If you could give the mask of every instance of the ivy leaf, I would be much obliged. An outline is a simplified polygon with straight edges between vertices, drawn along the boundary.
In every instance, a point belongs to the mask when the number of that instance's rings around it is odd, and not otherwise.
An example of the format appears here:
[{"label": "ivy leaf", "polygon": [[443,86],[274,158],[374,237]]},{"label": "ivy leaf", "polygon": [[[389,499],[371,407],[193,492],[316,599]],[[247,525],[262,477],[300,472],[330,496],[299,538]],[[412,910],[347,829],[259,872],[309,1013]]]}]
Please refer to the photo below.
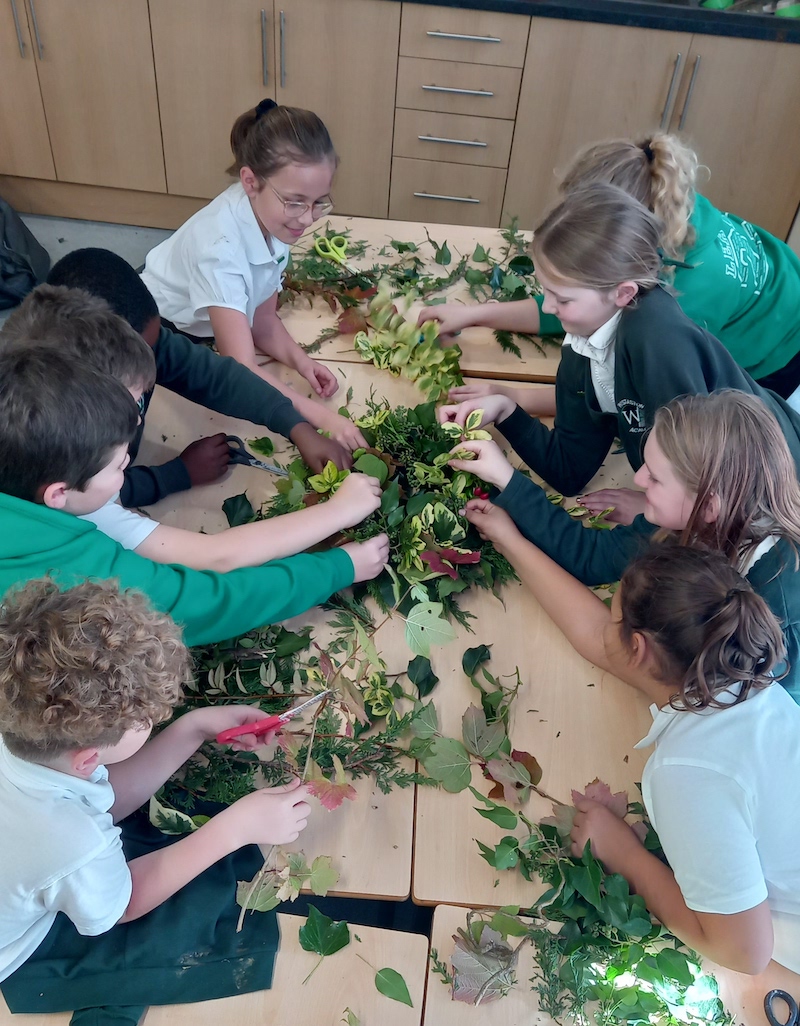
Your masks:
[{"label": "ivy leaf", "polygon": [[378,479],[381,485],[385,483],[388,477],[389,469],[385,462],[374,455],[370,453],[365,453],[356,460],[353,466],[354,470],[360,471],[366,475]]},{"label": "ivy leaf", "polygon": [[375,986],[380,993],[391,999],[413,1007],[409,991],[402,975],[395,970],[387,967],[379,970],[375,976]]},{"label": "ivy leaf", "polygon": [[586,786],[584,793],[572,789],[571,796],[574,803],[583,798],[596,802],[606,807],[622,820],[626,817],[628,806],[628,799],[627,792],[612,793],[608,785],[596,778]]},{"label": "ivy leaf", "polygon": [[438,733],[438,717],[437,710],[432,702],[427,704],[417,703],[415,706],[414,715],[409,726],[414,737],[424,740],[432,738]]},{"label": "ivy leaf", "polygon": [[308,883],[313,893],[319,896],[325,896],[332,887],[338,882],[339,874],[332,866],[332,860],[330,856],[317,856],[312,864]]},{"label": "ivy leaf", "polygon": [[505,726],[501,720],[495,721],[489,726],[483,710],[471,704],[462,717],[462,735],[465,746],[472,754],[485,761],[497,752],[507,735]]},{"label": "ivy leaf", "polygon": [[255,515],[253,508],[245,493],[242,493],[228,498],[222,503],[222,510],[226,517],[230,527],[234,527],[249,523],[252,521]]},{"label": "ivy leaf", "polygon": [[460,792],[470,785],[471,777],[471,768],[470,757],[463,745],[455,739],[438,737],[431,745],[431,754],[423,762],[424,769],[430,776],[439,781],[445,790],[452,793]]},{"label": "ivy leaf", "polygon": [[472,255],[472,259],[476,262],[486,262],[488,258],[487,253],[483,246],[479,244],[477,244],[474,251]]},{"label": "ivy leaf", "polygon": [[410,681],[417,689],[419,698],[424,698],[434,689],[439,680],[432,669],[430,660],[422,656],[416,656],[409,663],[406,673]]},{"label": "ivy leaf", "polygon": [[405,632],[407,645],[415,654],[429,657],[431,645],[443,645],[455,639],[456,635],[454,627],[441,616],[443,609],[442,603],[434,602],[420,602],[412,607],[406,619],[406,627]]},{"label": "ivy leaf", "polygon": [[491,656],[491,646],[482,645],[467,649],[462,656],[462,667],[465,674],[469,677],[473,677],[476,671],[481,665],[489,660]]},{"label": "ivy leaf", "polygon": [[272,438],[268,436],[255,439],[248,439],[247,444],[254,454],[265,457],[269,457],[273,455],[275,446]]},{"label": "ivy leaf", "polygon": [[336,922],[322,913],[314,905],[309,905],[307,922],[299,929],[299,938],[301,946],[304,950],[312,952],[324,957],[335,953],[350,943],[350,931],[347,923],[342,921]]}]

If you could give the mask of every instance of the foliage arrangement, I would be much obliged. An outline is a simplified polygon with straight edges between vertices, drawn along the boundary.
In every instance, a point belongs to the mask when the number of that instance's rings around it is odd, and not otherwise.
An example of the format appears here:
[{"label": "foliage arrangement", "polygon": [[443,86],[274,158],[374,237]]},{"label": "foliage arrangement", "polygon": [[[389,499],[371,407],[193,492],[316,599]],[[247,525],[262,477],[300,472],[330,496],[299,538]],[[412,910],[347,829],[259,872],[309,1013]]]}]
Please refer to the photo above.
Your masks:
[{"label": "foliage arrangement", "polygon": [[[554,817],[533,824],[528,818],[473,791],[482,804],[475,810],[509,832],[523,826],[525,835],[508,833],[494,848],[479,843],[482,857],[497,870],[518,869],[526,880],[540,879],[548,889],[521,917],[517,907],[469,914],[465,930],[459,930],[449,972],[440,963],[439,975],[449,977],[453,999],[475,1003],[501,998],[515,984],[520,948],[531,943],[536,974],[530,982],[538,995],[540,1009],[560,1022],[566,1017],[583,1026],[592,1020],[600,1026],[618,1026],[623,1023],[696,1024],[725,1024],[731,1022],[719,999],[715,980],[702,972],[700,958],[651,918],[640,896],[631,894],[627,881],[620,874],[607,874],[588,846],[579,858],[573,857],[569,839],[575,807],[554,804]],[[582,793],[573,790],[573,802],[585,797],[603,803],[621,818],[644,815],[641,803],[629,803],[625,792],[612,794],[608,786],[596,780]],[[663,858],[656,835],[643,818],[633,825],[648,848]]]}]

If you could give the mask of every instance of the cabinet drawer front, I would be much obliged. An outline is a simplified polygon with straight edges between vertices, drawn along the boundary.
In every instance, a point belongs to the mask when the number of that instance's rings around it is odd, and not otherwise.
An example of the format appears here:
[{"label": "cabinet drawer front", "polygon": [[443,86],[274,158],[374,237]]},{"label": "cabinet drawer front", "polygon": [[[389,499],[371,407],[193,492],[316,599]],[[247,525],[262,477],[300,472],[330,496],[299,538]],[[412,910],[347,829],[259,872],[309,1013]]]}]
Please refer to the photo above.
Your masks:
[{"label": "cabinet drawer front", "polygon": [[503,169],[394,157],[393,162],[389,214],[391,219],[496,227],[499,223],[507,172]]},{"label": "cabinet drawer front", "polygon": [[400,57],[398,70],[397,107],[508,119],[513,120],[516,113],[521,77],[521,70],[493,66],[405,57]]},{"label": "cabinet drawer front", "polygon": [[394,154],[403,157],[503,168],[508,166],[513,130],[513,122],[504,120],[426,111],[397,109],[395,117]]},{"label": "cabinet drawer front", "polygon": [[522,68],[524,62],[530,20],[529,16],[477,11],[471,11],[449,7],[436,7],[406,3],[403,7],[400,46],[400,55]]}]

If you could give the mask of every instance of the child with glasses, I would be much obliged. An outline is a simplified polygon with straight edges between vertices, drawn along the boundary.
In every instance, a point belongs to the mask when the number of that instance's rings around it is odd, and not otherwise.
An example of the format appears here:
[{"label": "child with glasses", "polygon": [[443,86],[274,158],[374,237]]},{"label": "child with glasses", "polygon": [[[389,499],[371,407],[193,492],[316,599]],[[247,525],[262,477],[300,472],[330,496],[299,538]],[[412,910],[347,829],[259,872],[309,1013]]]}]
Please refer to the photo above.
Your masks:
[{"label": "child with glasses", "polygon": [[292,390],[259,365],[259,356],[267,356],[300,372],[320,398],[330,398],[339,387],[335,375],[322,364],[311,359],[290,336],[277,314],[277,299],[290,248],[316,220],[334,209],[330,191],[338,159],[328,132],[321,119],[310,111],[277,105],[267,98],[237,119],[230,134],[234,161],[228,172],[239,179],[148,254],[142,278],[156,300],[161,316],[179,331],[202,340],[214,339],[219,353],[239,361],[290,397],[298,413],[350,450],[367,444],[358,429],[347,419]]}]

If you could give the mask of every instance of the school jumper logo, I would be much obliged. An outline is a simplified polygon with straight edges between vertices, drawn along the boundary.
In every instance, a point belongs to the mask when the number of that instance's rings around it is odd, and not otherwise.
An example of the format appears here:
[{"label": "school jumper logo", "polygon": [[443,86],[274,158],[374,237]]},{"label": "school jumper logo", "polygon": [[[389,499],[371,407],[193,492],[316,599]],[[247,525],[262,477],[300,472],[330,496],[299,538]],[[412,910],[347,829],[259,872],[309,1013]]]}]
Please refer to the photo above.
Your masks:
[{"label": "school jumper logo", "polygon": [[632,399],[622,399],[617,402],[617,407],[621,416],[622,416],[628,426],[630,434],[644,433],[647,428],[645,420],[645,409],[643,404]]}]

